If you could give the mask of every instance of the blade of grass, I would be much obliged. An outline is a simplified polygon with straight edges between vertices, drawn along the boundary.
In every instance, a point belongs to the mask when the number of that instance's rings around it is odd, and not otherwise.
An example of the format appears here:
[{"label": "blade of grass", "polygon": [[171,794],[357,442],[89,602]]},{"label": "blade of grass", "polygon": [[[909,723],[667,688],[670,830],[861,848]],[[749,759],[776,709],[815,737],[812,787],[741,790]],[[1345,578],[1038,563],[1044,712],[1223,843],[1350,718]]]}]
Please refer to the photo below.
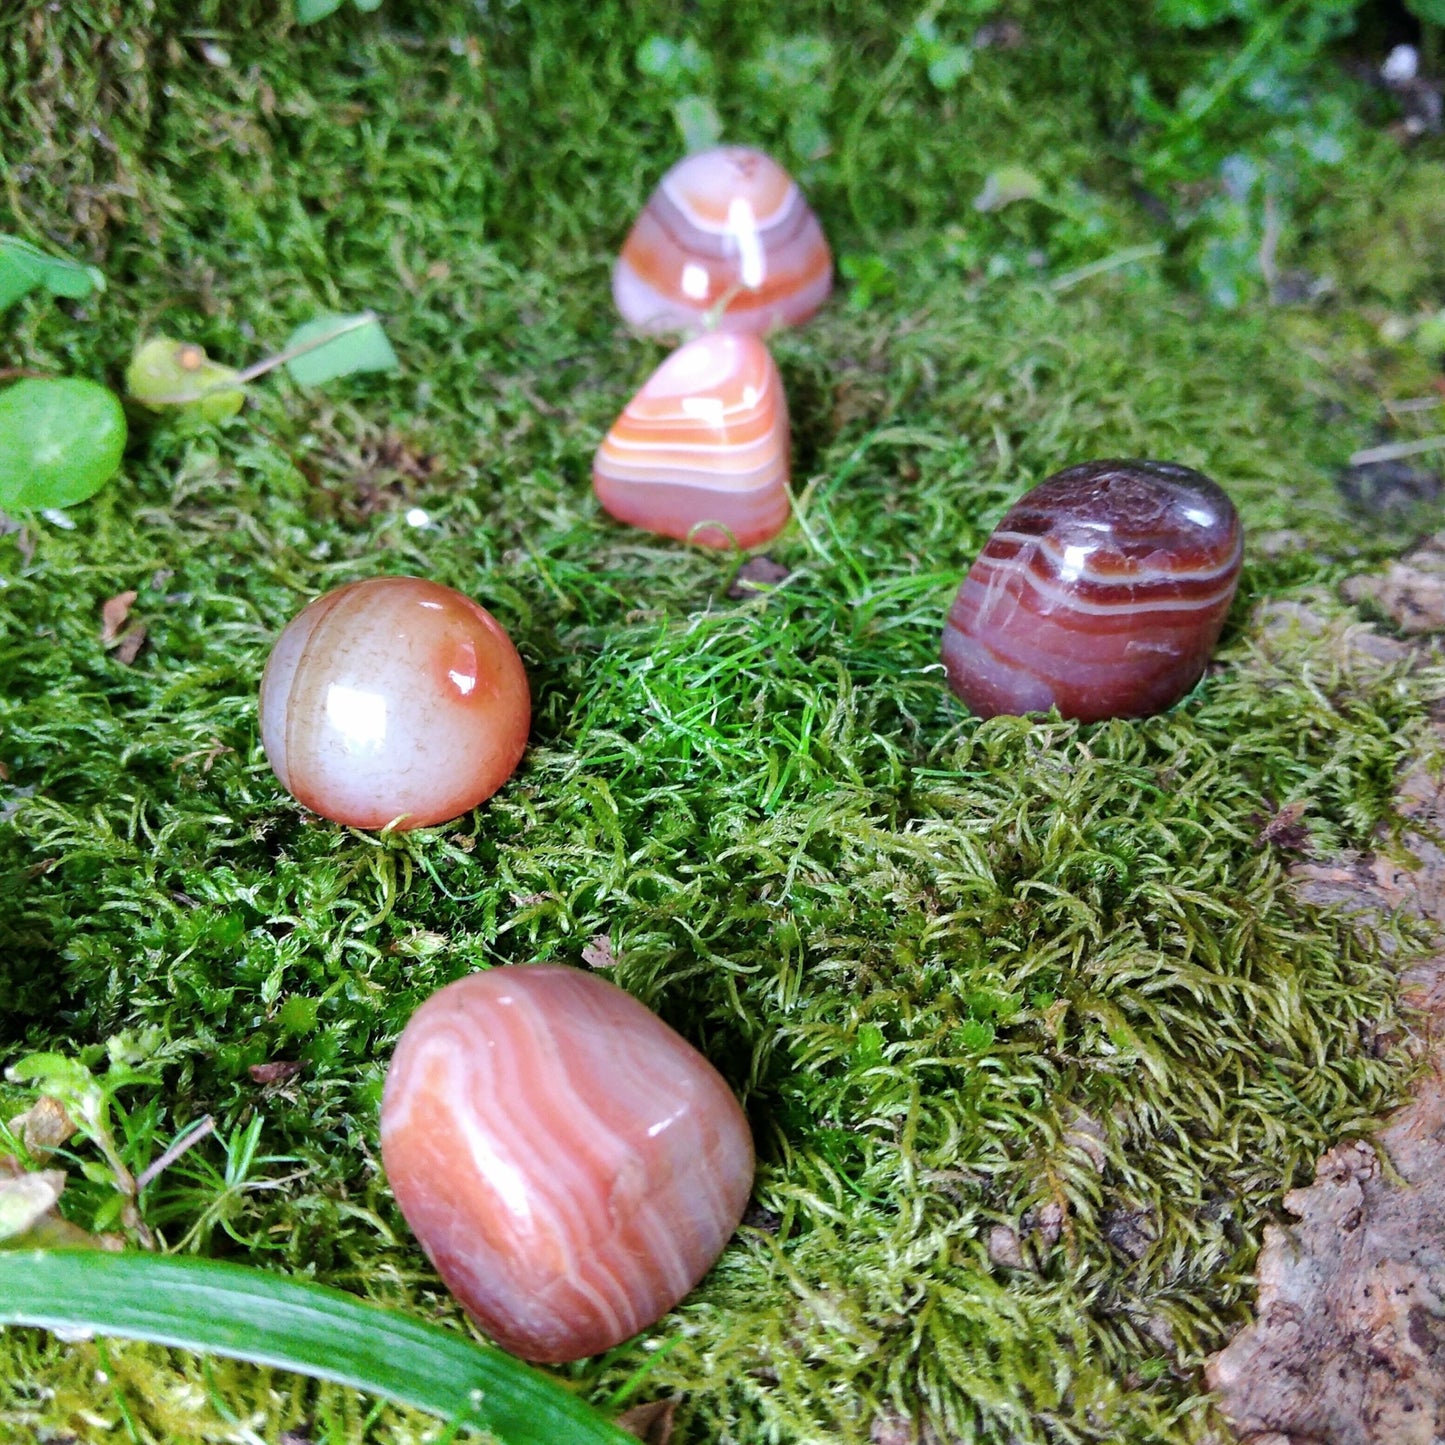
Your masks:
[{"label": "blade of grass", "polygon": [[452,1332],[390,1311],[330,1288],[217,1261],[140,1254],[37,1250],[0,1252],[0,1323],[111,1335],[236,1358],[350,1386],[431,1413],[491,1431],[506,1445],[636,1445],[634,1440],[557,1383],[501,1351],[480,1346]]}]

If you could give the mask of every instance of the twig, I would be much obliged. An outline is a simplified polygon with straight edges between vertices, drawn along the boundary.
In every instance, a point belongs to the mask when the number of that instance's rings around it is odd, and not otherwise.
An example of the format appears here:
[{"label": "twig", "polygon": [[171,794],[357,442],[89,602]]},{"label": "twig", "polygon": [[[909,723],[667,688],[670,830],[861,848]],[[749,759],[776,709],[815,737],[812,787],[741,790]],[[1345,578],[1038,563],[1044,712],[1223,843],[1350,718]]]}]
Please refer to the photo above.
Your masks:
[{"label": "twig", "polygon": [[151,1181],[204,1138],[214,1132],[215,1124],[212,1116],[206,1115],[187,1132],[182,1134],[162,1155],[148,1166],[136,1180],[137,1192],[144,1190]]},{"label": "twig", "polygon": [[1445,404],[1445,398],[1437,395],[1412,398],[1397,401],[1385,400],[1383,404],[1386,410],[1393,414],[1403,414],[1427,411]]},{"label": "twig", "polygon": [[217,382],[198,392],[144,398],[145,405],[179,405],[192,404],[218,392],[234,390],[299,357],[378,320],[377,314],[369,310],[354,317],[344,325],[326,334],[262,359],[223,381]]},{"label": "twig", "polygon": [[1258,55],[1270,46],[1296,10],[1301,8],[1304,0],[1290,0],[1273,17],[1258,24],[1250,38],[1213,86],[1196,100],[1182,115],[1177,115],[1168,130],[1178,133],[1195,125],[1211,112],[1253,65]]},{"label": "twig", "polygon": [[1349,465],[1357,467],[1382,462],[1392,461],[1437,450],[1445,449],[1445,433],[1413,441],[1387,444],[1354,452],[1349,459]]},{"label": "twig", "polygon": [[1094,262],[1057,276],[1048,284],[1056,294],[1065,291],[1082,282],[1143,260],[1163,255],[1165,250],[1164,242],[1154,242],[1125,249]]},{"label": "twig", "polygon": [[1272,193],[1266,191],[1264,202],[1264,220],[1263,233],[1258,253],[1258,262],[1271,302],[1275,302],[1279,279],[1279,274],[1276,262],[1277,251],[1282,229],[1278,207]]}]

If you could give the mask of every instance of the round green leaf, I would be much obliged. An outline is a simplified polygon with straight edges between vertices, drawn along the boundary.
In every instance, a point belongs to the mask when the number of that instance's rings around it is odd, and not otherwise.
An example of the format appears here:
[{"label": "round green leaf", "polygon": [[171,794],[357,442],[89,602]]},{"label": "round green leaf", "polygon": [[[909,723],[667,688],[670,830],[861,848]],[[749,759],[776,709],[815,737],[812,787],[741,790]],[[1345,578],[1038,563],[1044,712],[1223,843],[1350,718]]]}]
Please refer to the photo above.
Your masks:
[{"label": "round green leaf", "polygon": [[63,507],[89,498],[110,480],[120,464],[128,432],[120,400],[104,386],[79,378],[19,380],[0,394],[0,508]]},{"label": "round green leaf", "polygon": [[129,397],[157,411],[173,404],[191,409],[205,422],[221,421],[237,414],[245,403],[244,387],[228,385],[240,375],[235,369],[211,360],[200,345],[159,336],[144,343],[136,351],[126,371],[126,386]]}]

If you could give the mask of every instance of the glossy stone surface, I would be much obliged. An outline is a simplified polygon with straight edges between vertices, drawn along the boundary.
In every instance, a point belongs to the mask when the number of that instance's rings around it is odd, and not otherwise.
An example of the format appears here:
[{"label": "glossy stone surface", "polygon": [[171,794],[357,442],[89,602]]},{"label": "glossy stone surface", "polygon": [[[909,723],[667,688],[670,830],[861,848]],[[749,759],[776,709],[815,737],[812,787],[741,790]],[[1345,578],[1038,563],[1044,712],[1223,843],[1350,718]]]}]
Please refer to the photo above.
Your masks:
[{"label": "glossy stone surface", "polygon": [[1180,466],[1149,461],[1111,460],[1088,463],[1059,472],[1025,495],[1004,517],[965,579],[947,617],[942,648],[949,685],[980,717],[1044,711],[1056,706],[1064,717],[1090,721],[1116,716],[1142,716],[1167,708],[1196,685],[1222,629],[1238,582],[1244,536],[1234,507],[1224,492],[1204,475]]},{"label": "glossy stone surface", "polygon": [[444,1281],[481,1326],[504,1347],[528,1359],[557,1363],[601,1352],[647,1327],[680,1301],[714,1262],[738,1224],[751,1189],[755,1158],[746,1118],[722,1078],[703,1056],[635,999],[601,977],[561,966],[506,966],[459,979],[425,1001],[401,1035],[385,1084],[380,1139],[386,1174],[404,1215]]},{"label": "glossy stone surface", "polygon": [[710,333],[679,348],[660,366],[619,417],[595,455],[594,488],[603,507],[617,519],[663,535],[716,547],[752,547],[776,535],[789,520],[789,422],[781,377],[763,342],[749,334]]},{"label": "glossy stone surface", "polygon": [[482,607],[460,593],[431,581],[410,577],[383,577],[342,586],[311,603],[283,630],[268,659],[260,689],[260,726],[265,752],[280,782],[305,806],[339,823],[377,829],[397,820],[406,829],[452,820],[491,796],[510,776],[523,754],[530,722],[530,694],[523,664],[505,631]]},{"label": "glossy stone surface", "polygon": [[641,332],[684,332],[697,329],[720,301],[727,300],[718,324],[721,329],[759,332],[806,321],[824,302],[832,289],[832,257],[818,221],[794,182],[774,160],[755,150],[730,145],[696,153],[675,164],[664,176],[628,236],[613,273],[613,295],[624,320]]}]

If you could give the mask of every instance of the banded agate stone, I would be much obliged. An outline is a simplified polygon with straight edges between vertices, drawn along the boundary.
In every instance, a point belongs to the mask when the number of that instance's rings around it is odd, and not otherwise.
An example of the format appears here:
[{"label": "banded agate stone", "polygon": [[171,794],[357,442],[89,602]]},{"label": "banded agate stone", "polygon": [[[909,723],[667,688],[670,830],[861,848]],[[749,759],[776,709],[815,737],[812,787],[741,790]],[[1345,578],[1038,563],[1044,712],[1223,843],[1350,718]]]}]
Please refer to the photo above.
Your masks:
[{"label": "banded agate stone", "polygon": [[594,457],[593,484],[602,506],[618,520],[670,537],[719,548],[756,546],[780,532],[789,518],[789,421],[781,378],[764,342],[749,334],[710,333],[679,348],[657,369],[616,421]]},{"label": "banded agate stone", "polygon": [[771,157],[750,148],[727,146],[696,153],[677,163],[666,173],[628,235],[613,274],[613,297],[625,321],[639,332],[660,333],[696,330],[721,302],[720,330],[761,332],[806,321],[827,299],[832,285],[832,257],[818,221],[789,175]]},{"label": "banded agate stone", "polygon": [[492,795],[512,774],[524,751],[530,722],[530,693],[523,665],[507,634],[489,613],[463,594],[429,580],[401,576],[370,579],[338,588],[311,603],[286,626],[270,653],[260,688],[260,726],[264,751],[281,784],[303,805],[337,822],[361,828],[413,828],[455,819]]},{"label": "banded agate stone", "polygon": [[1029,492],[1006,514],[964,580],[948,615],[941,648],[949,685],[974,713],[984,717],[1049,710],[1086,722],[1111,717],[1143,716],[1170,707],[1198,682],[1220,634],[1237,585],[1242,557],[1243,529],[1226,493],[1204,475],[1181,466],[1150,461],[1106,460],[1075,466],[1057,473]]},{"label": "banded agate stone", "polygon": [[755,1157],[746,1117],[722,1078],[701,1054],[630,995],[598,976],[564,966],[506,966],[461,978],[429,998],[408,1021],[387,1074],[381,1112],[381,1146],[386,1173],[404,1215],[441,1277],[477,1322],[506,1349],[533,1361],[564,1362],[606,1350],[658,1320],[699,1281],[736,1230],[751,1189]]}]

